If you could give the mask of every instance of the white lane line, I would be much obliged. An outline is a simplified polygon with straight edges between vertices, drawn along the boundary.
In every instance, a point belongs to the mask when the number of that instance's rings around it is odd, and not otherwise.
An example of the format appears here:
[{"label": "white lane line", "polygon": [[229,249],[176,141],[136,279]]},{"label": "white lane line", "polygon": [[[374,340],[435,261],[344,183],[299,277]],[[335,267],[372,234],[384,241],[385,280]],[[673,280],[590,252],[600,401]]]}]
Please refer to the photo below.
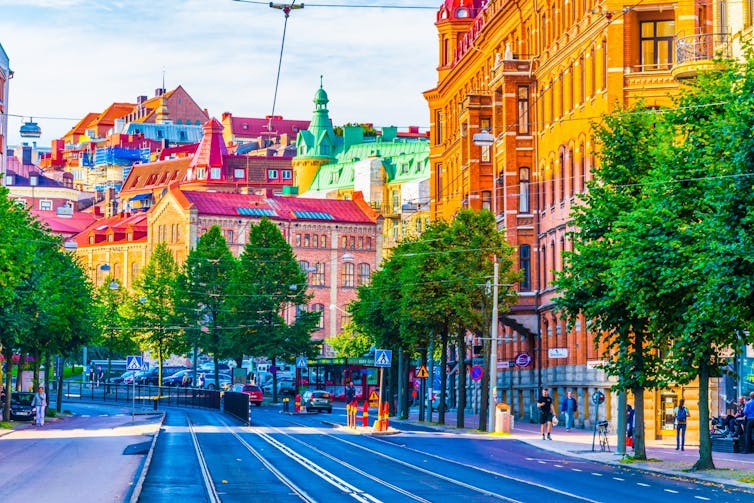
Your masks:
[{"label": "white lane line", "polygon": [[698,499],[706,501],[710,501],[710,498],[705,497],[701,496],[695,496],[696,499]]},{"label": "white lane line", "polygon": [[563,465],[555,464],[554,467],[561,468],[563,468]]},{"label": "white lane line", "polygon": [[195,451],[200,467],[201,474],[203,479],[208,498],[211,503],[218,503],[221,501],[216,488],[211,478],[209,467],[199,444],[197,436],[192,422],[188,416],[186,417],[189,433],[190,433]]},{"label": "white lane line", "polygon": [[674,494],[678,494],[679,492],[680,491],[669,489],[664,489],[664,491]]},{"label": "white lane line", "polygon": [[582,472],[583,470],[577,468],[573,468],[570,470],[577,472]]},{"label": "white lane line", "polygon": [[538,461],[539,464],[548,464],[544,461],[540,461],[542,460]]},{"label": "white lane line", "polygon": [[600,477],[604,475],[603,474],[595,472],[591,472],[592,475]]},{"label": "white lane line", "polygon": [[612,477],[614,480],[619,481],[625,481],[625,479],[617,477]]},{"label": "white lane line", "polygon": [[650,484],[643,483],[639,482],[637,482],[637,485],[645,487],[650,487]]}]

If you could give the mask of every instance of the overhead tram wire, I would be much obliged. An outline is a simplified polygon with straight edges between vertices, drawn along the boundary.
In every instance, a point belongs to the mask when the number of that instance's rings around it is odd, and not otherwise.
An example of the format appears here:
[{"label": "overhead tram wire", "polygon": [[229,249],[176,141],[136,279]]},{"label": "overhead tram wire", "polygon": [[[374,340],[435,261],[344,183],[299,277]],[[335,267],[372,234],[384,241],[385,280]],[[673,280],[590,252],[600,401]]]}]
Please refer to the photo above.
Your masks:
[{"label": "overhead tram wire", "polygon": [[[377,4],[373,5],[361,4],[333,4],[311,3],[307,2],[304,4],[300,4],[301,6],[314,7],[341,8],[392,9],[421,10],[436,10],[438,9],[437,5],[428,6],[412,5],[383,5]],[[272,6],[271,2],[252,0],[232,0],[241,3],[245,3],[261,5],[268,5]]]},{"label": "overhead tram wire", "polygon": [[276,104],[276,100],[279,86],[279,82],[282,64],[282,60],[284,49],[287,26],[287,23],[291,10],[304,8],[304,4],[295,5],[295,0],[294,0],[289,4],[277,4],[269,1],[269,7],[282,10],[284,15],[284,26],[280,50],[273,100],[272,109],[268,124],[268,132],[271,136],[272,130],[272,122],[274,119]]}]

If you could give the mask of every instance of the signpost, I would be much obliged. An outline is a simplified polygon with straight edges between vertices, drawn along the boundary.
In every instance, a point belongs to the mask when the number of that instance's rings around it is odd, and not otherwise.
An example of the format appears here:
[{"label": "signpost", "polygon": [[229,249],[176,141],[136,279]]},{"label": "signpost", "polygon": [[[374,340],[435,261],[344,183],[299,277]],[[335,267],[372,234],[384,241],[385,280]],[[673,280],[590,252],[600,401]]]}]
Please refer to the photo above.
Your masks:
[{"label": "signpost", "polygon": [[483,372],[483,371],[482,367],[478,365],[474,365],[471,369],[471,379],[474,381],[478,381],[482,378]]},{"label": "signpost", "polygon": [[379,384],[378,411],[378,415],[381,413],[383,405],[382,406],[383,382],[383,368],[391,366],[392,351],[384,349],[375,349],[375,358],[374,365],[379,368],[379,373],[378,380]]},{"label": "signpost", "polygon": [[[136,372],[142,370],[144,361],[140,355],[128,355],[127,360],[126,369],[132,371]],[[132,380],[132,422],[135,421],[135,392],[136,380],[134,377]]]}]

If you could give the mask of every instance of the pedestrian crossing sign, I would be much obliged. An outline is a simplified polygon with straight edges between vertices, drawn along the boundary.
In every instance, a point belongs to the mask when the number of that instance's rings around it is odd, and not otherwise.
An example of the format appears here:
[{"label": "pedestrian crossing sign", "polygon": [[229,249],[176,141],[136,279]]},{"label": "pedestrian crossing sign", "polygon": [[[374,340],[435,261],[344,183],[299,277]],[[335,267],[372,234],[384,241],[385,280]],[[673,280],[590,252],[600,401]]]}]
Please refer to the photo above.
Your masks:
[{"label": "pedestrian crossing sign", "polygon": [[138,355],[128,355],[127,358],[127,362],[126,369],[132,371],[138,371],[142,370],[142,357]]},{"label": "pedestrian crossing sign", "polygon": [[377,349],[375,352],[375,363],[374,363],[376,367],[391,367],[391,359],[392,351],[384,349]]},{"label": "pedestrian crossing sign", "polygon": [[296,368],[301,369],[305,369],[308,367],[308,363],[307,358],[303,356],[298,356],[300,357],[296,357]]}]

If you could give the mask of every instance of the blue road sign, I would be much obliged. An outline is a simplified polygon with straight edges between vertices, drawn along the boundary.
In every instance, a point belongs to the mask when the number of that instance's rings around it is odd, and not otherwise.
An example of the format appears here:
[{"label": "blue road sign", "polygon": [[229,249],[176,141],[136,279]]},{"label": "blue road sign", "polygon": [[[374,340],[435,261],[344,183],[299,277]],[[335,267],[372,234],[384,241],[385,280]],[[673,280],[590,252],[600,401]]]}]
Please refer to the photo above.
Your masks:
[{"label": "blue road sign", "polygon": [[300,357],[296,357],[296,368],[302,369],[306,369],[308,366],[307,358],[302,356],[298,356]]},{"label": "blue road sign", "polygon": [[392,350],[378,349],[375,352],[375,361],[374,365],[378,367],[391,367],[391,362]]},{"label": "blue road sign", "polygon": [[127,363],[126,368],[127,370],[136,371],[142,370],[142,357],[138,355],[128,355],[127,358]]}]

